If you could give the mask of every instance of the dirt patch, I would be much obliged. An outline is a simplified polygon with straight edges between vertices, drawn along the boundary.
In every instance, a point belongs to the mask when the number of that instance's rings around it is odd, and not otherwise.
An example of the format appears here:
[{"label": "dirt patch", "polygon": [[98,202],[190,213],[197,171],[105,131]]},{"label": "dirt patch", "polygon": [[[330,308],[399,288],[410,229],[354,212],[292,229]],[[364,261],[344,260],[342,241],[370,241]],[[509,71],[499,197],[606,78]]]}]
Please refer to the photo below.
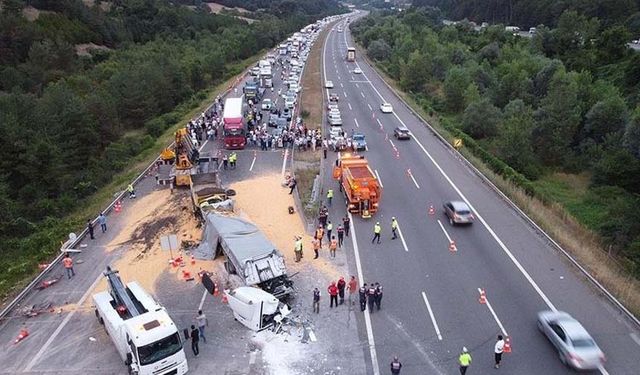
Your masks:
[{"label": "dirt patch", "polygon": [[246,9],[239,7],[235,7],[233,8],[227,7],[221,4],[209,2],[210,3],[207,3],[208,7],[210,8],[212,13],[219,13],[223,10],[234,10],[240,13],[244,13],[248,14],[252,13]]},{"label": "dirt patch", "polygon": [[37,20],[41,14],[50,13],[50,14],[55,13],[50,11],[45,11],[39,10],[31,6],[26,7],[22,9],[22,14],[28,21],[32,22]]},{"label": "dirt patch", "polygon": [[[159,276],[166,272],[173,274],[176,278],[183,280],[186,271],[198,281],[197,273],[201,271],[212,271],[215,267],[213,261],[192,260],[189,253],[189,249],[199,243],[202,233],[202,229],[198,221],[194,216],[191,209],[191,200],[187,194],[176,193],[172,195],[167,191],[163,190],[148,194],[132,205],[126,212],[127,223],[116,239],[109,244],[109,248],[124,250],[123,256],[113,264],[112,268],[117,269],[125,282],[136,281],[148,291],[153,293]],[[181,242],[180,249],[173,252],[173,258],[183,256],[183,263],[176,267],[172,266],[170,253],[161,249],[160,244],[160,236],[176,234]],[[106,280],[102,279],[95,290],[103,290],[107,289]]]},{"label": "dirt patch", "polygon": [[91,52],[95,50],[106,51],[111,51],[111,49],[105,46],[92,43],[85,43],[83,44],[79,44],[75,45],[76,54],[79,56],[91,56]]}]

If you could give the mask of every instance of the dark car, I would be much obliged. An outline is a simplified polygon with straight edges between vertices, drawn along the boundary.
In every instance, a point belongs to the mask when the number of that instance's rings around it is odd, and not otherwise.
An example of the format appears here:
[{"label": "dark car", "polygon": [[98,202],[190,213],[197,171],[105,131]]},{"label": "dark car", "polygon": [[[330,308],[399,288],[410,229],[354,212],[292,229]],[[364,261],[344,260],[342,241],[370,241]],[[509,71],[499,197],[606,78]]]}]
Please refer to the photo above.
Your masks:
[{"label": "dark car", "polygon": [[443,208],[444,208],[444,212],[447,216],[451,225],[460,224],[472,224],[475,218],[469,207],[465,202],[459,201],[449,201],[444,203]]},{"label": "dark car", "polygon": [[282,117],[284,117],[288,120],[291,120],[292,116],[292,112],[289,108],[285,108],[282,113]]},{"label": "dark car", "polygon": [[273,113],[269,115],[268,126],[271,127],[277,127],[277,122],[279,118],[279,117],[277,114]]},{"label": "dark car", "polygon": [[399,140],[404,139],[410,139],[410,134],[409,129],[404,126],[399,126],[394,129],[394,137]]},{"label": "dark car", "polygon": [[329,95],[329,101],[332,102],[338,102],[339,100],[339,96],[337,94],[333,93]]}]

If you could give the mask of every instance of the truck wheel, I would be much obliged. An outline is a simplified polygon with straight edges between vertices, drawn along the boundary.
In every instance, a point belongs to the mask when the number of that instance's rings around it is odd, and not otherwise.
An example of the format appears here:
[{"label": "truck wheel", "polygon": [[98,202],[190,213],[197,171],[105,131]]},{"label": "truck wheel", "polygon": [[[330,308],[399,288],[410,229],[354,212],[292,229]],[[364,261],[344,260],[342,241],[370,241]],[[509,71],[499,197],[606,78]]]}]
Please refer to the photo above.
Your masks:
[{"label": "truck wheel", "polygon": [[103,318],[101,318],[97,309],[94,311],[99,323],[102,325],[104,325],[104,321]]}]

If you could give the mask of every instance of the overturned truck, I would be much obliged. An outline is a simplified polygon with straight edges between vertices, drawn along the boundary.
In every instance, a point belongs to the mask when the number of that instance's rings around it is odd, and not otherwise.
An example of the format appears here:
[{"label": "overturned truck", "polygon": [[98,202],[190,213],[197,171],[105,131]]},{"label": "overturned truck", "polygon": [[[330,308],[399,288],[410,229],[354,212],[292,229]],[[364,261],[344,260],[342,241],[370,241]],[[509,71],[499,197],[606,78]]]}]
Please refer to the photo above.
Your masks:
[{"label": "overturned truck", "polygon": [[247,286],[257,286],[279,299],[284,299],[293,293],[293,283],[289,278],[286,272],[284,257],[254,224],[239,218],[223,216],[212,212],[204,213],[205,225],[203,240],[199,248],[201,254],[203,250],[212,253],[212,258],[222,255],[226,256],[225,269],[230,274],[237,274]]}]

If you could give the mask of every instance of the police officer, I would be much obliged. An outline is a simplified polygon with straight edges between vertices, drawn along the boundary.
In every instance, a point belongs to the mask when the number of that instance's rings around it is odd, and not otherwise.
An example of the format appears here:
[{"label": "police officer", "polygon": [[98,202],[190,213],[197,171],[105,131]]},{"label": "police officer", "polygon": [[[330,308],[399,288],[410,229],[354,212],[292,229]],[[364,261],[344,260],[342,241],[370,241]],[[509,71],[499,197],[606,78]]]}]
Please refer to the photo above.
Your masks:
[{"label": "police officer", "polygon": [[399,375],[402,367],[402,365],[397,356],[394,356],[394,358],[390,365],[391,374],[395,375]]},{"label": "police officer", "polygon": [[374,226],[374,236],[372,240],[372,244],[377,240],[378,245],[380,243],[380,239],[381,227],[379,222],[375,222],[377,223]]},{"label": "police officer", "polygon": [[393,236],[392,239],[393,240],[397,238],[397,235],[398,223],[395,217],[392,217],[391,224],[391,228]]},{"label": "police officer", "polygon": [[367,285],[365,282],[364,285],[360,287],[359,292],[359,299],[361,311],[365,311],[366,307],[366,301]]},{"label": "police officer", "polygon": [[367,298],[370,314],[374,311],[373,309],[376,297],[376,289],[374,284],[371,284],[368,289],[367,294]]},{"label": "police officer", "polygon": [[383,295],[383,288],[380,284],[376,282],[375,285],[376,292],[375,295],[375,303],[377,307],[377,310],[380,310],[381,306],[381,302]]}]

